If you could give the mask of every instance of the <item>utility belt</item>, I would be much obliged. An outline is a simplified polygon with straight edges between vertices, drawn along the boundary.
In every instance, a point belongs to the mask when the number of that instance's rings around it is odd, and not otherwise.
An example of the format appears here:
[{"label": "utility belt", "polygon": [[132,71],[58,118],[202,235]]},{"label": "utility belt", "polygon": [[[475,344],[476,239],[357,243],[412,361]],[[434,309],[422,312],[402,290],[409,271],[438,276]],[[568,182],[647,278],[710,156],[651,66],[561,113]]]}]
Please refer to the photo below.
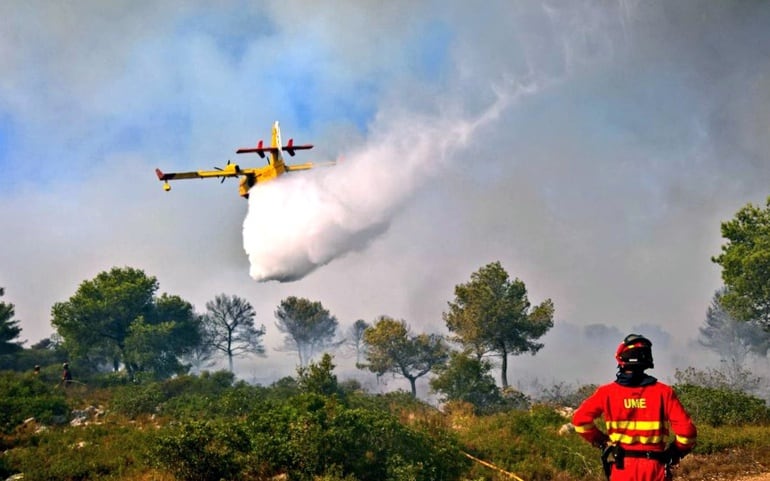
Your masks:
[{"label": "utility belt", "polygon": [[620,470],[624,469],[624,461],[626,457],[631,458],[651,459],[667,466],[666,479],[670,479],[670,471],[669,469],[670,455],[664,451],[634,450],[627,450],[618,445],[614,445],[606,447],[602,454],[602,461],[606,476],[609,479],[612,464],[614,464],[616,469]]},{"label": "utility belt", "polygon": [[667,463],[669,459],[668,454],[663,451],[648,451],[628,450],[618,447],[619,452],[615,457],[617,469],[622,469],[622,466],[618,466],[618,461],[626,457],[631,458],[642,458],[655,460],[663,464]]}]

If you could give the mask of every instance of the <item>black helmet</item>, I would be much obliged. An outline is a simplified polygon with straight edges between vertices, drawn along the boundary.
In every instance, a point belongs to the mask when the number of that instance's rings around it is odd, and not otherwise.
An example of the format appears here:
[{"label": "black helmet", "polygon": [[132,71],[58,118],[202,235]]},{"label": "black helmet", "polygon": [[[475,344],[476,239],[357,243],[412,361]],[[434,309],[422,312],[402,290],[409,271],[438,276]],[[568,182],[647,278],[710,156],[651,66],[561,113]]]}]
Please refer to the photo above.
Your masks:
[{"label": "black helmet", "polygon": [[641,335],[635,334],[630,334],[619,344],[615,357],[620,369],[642,370],[654,367],[653,359],[651,349],[652,344],[650,340]]}]

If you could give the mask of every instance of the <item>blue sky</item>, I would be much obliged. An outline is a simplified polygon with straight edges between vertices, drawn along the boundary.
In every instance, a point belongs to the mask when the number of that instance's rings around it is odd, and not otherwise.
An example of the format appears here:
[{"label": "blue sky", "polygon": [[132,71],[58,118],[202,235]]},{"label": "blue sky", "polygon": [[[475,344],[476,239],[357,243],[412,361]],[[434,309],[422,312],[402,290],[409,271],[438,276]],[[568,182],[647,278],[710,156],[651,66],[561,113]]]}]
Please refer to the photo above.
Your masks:
[{"label": "blue sky", "polygon": [[[510,274],[526,282],[533,303],[552,298],[558,323],[540,355],[512,360],[513,377],[551,376],[597,383],[611,373],[612,345],[607,346],[607,366],[597,366],[590,357],[564,367],[556,354],[585,326],[602,324],[621,337],[634,327],[648,325],[671,351],[658,365],[662,379],[702,354],[690,346],[719,282],[719,269],[709,261],[721,244],[719,224],[747,202],[764,203],[770,184],[770,60],[765,53],[770,7],[762,2],[615,2],[491,1],[482,7],[465,2],[216,2],[82,2],[6,2],[0,5],[0,247],[0,281],[30,343],[51,335],[50,307],[74,294],[79,283],[115,266],[131,265],[158,277],[161,291],[183,296],[200,310],[220,292],[245,297],[257,308],[257,321],[268,326],[268,359],[242,360],[239,373],[246,379],[262,380],[293,373],[293,358],[271,349],[282,342],[274,327],[273,310],[289,294],[319,300],[339,318],[342,327],[383,314],[405,319],[417,331],[443,332],[441,315],[455,287],[486,263],[499,260]],[[165,194],[153,170],[198,170],[232,161],[257,166],[260,159],[234,155],[234,149],[268,138],[273,120],[281,121],[284,138],[316,145],[292,161],[348,159],[347,167],[306,176],[306,193],[322,185],[321,194],[341,203],[336,211],[361,215],[330,236],[336,245],[324,247],[305,225],[280,248],[317,254],[326,261],[292,283],[254,282],[242,237],[246,216],[289,211],[242,201],[235,182],[179,181]],[[270,225],[257,225],[258,237],[277,233]]]}]

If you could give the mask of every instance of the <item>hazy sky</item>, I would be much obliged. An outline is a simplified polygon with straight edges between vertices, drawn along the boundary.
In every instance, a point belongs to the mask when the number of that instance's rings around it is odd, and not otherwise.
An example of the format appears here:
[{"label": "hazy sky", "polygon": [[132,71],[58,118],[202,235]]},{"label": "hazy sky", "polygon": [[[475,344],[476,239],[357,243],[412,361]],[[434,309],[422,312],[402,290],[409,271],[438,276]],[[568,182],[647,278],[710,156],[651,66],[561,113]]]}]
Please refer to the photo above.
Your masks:
[{"label": "hazy sky", "polygon": [[[346,330],[357,318],[369,321],[382,314],[405,319],[415,331],[446,332],[441,316],[457,285],[488,262],[499,261],[511,276],[525,281],[533,305],[551,297],[556,307],[556,324],[539,355],[511,359],[511,381],[599,382],[612,376],[614,346],[633,328],[654,338],[658,376],[665,379],[699,357],[691,347],[715,290],[721,286],[719,267],[710,261],[722,243],[719,226],[746,203],[763,204],[770,191],[770,4],[758,1],[486,1],[483,6],[462,1],[344,1],[188,2],[11,1],[0,4],[0,282],[30,343],[51,335],[50,306],[72,296],[81,282],[115,266],[132,266],[158,278],[160,291],[181,296],[201,311],[220,292],[249,299],[267,330],[268,358],[235,361],[241,377],[262,382],[295,372],[296,356],[272,349],[282,344],[273,313],[281,300],[291,295],[322,301]],[[175,182],[167,194],[153,172],[206,169],[234,160],[244,167],[264,164],[257,156],[236,156],[235,149],[268,139],[274,120],[280,120],[284,139],[317,146],[289,160],[297,162],[343,159],[338,166],[296,174],[256,188],[249,203],[237,196],[237,181],[195,180]],[[259,278],[298,278],[294,282],[255,281]],[[244,248],[244,228],[252,260]]]}]

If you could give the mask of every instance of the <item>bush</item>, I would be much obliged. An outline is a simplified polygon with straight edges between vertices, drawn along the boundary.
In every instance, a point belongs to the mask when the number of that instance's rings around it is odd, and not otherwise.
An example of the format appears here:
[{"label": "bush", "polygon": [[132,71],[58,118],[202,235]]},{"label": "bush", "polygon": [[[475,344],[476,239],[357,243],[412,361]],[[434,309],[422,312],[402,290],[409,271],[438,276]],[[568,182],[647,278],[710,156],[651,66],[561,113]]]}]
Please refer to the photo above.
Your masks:
[{"label": "bush", "polygon": [[432,435],[421,429],[403,425],[396,417],[379,409],[351,408],[341,403],[336,395],[326,397],[312,392],[284,399],[264,398],[245,420],[229,418],[208,422],[186,421],[176,426],[163,429],[152,444],[151,457],[155,465],[172,473],[179,479],[262,479],[285,473],[293,479],[308,481],[324,476],[330,479],[347,479],[361,481],[398,481],[402,480],[425,481],[440,479],[448,480],[459,479],[469,463],[460,453],[455,440],[445,432]]},{"label": "bush", "polygon": [[44,383],[39,379],[30,374],[23,374],[3,371],[0,375],[0,390],[3,394],[0,398],[0,429],[7,434],[29,417],[34,417],[37,421],[50,424],[55,416],[66,416],[68,409],[63,389]]},{"label": "bush", "polygon": [[165,397],[168,398],[193,393],[212,396],[218,395],[225,391],[233,385],[235,378],[234,374],[228,371],[217,371],[213,373],[204,370],[199,376],[189,375],[185,375],[164,381],[161,384]]},{"label": "bush", "polygon": [[156,414],[160,409],[161,404],[165,399],[160,385],[156,383],[149,384],[120,386],[116,388],[112,400],[112,407],[115,412],[125,415],[131,418],[135,418],[143,414]]},{"label": "bush", "polygon": [[240,422],[206,421],[191,421],[165,430],[150,445],[149,456],[153,463],[169,471],[178,479],[186,481],[226,480],[238,478],[244,466],[246,455],[250,450],[250,443]]},{"label": "bush", "polygon": [[258,386],[251,386],[243,382],[239,382],[232,386],[224,389],[210,390],[211,386],[203,389],[199,386],[192,387],[186,392],[179,393],[173,397],[166,395],[160,411],[162,415],[172,417],[179,420],[198,419],[201,412],[205,412],[208,417],[218,417],[231,418],[244,416],[258,408],[267,396],[266,388]]},{"label": "bush", "polygon": [[712,388],[686,384],[674,386],[676,391],[682,403],[696,423],[705,423],[716,427],[724,425],[736,426],[743,425],[766,425],[770,420],[770,411],[763,400],[748,394],[731,390],[726,388]]}]

